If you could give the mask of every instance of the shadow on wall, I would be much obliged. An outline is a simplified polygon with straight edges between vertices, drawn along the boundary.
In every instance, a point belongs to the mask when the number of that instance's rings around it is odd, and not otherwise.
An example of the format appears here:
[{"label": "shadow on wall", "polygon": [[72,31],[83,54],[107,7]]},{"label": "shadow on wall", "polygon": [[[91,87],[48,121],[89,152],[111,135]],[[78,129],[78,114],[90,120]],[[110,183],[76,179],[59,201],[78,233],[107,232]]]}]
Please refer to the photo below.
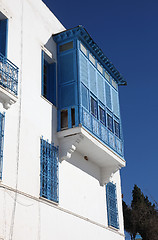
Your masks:
[{"label": "shadow on wall", "polygon": [[71,158],[67,160],[65,160],[74,166],[78,168],[82,171],[99,181],[100,186],[101,185],[100,182],[101,178],[100,167],[99,167],[90,161],[87,157],[80,154],[79,152],[75,151],[76,152],[72,153]]}]

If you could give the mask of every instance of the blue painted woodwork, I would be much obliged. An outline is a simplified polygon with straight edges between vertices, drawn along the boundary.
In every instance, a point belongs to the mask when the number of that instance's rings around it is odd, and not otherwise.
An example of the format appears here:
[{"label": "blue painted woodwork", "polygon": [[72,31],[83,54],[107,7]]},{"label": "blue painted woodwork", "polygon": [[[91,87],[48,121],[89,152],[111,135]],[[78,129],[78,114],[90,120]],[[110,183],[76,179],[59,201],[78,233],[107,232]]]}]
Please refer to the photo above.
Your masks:
[{"label": "blue painted woodwork", "polygon": [[[104,143],[120,155],[123,156],[123,140],[121,128],[121,123],[119,106],[118,85],[125,85],[126,83],[124,79],[109,61],[94,42],[90,38],[85,31],[83,27],[80,26],[72,30],[68,30],[53,36],[57,44],[58,72],[58,132],[67,128],[77,127],[80,124],[93,134]],[[75,125],[72,123],[72,118],[75,123]],[[73,110],[73,118],[72,115],[72,108]],[[108,73],[109,79],[107,76]]]},{"label": "blue painted woodwork", "polygon": [[4,114],[0,113],[0,181],[2,179],[2,175],[3,165],[3,148],[4,134],[4,122],[5,118]]},{"label": "blue painted woodwork", "polygon": [[44,52],[42,50],[42,64],[41,68],[42,72],[41,74],[42,78],[42,96],[46,97],[45,98],[56,106],[56,64],[55,62],[51,63],[48,63],[45,58],[44,56]]},{"label": "blue painted woodwork", "polygon": [[115,67],[112,63],[105,55],[95,42],[93,40],[84,27],[80,25],[72,29],[67,30],[53,36],[54,40],[59,44],[64,42],[68,42],[73,39],[79,39],[83,41],[81,42],[84,42],[86,47],[91,48],[91,50],[92,54],[96,57],[103,66],[115,80],[119,85],[125,85],[127,84],[124,78]]},{"label": "blue painted woodwork", "polygon": [[136,240],[142,240],[142,238],[140,234],[138,233],[137,232],[135,239]]},{"label": "blue painted woodwork", "polygon": [[17,66],[15,65],[10,61],[3,55],[0,52],[0,85],[2,86],[15,95],[19,94],[18,93],[18,72],[19,70]]},{"label": "blue painted woodwork", "polygon": [[4,20],[0,20],[0,53],[4,55],[6,58],[7,56],[7,46],[8,30],[8,19],[2,19]]},{"label": "blue painted woodwork", "polygon": [[57,202],[59,201],[58,196],[58,148],[53,145],[55,144],[51,144],[46,141],[42,138],[41,141],[41,146],[40,165],[41,169],[40,172],[40,196],[52,201]]},{"label": "blue painted woodwork", "polygon": [[106,191],[107,205],[108,221],[108,225],[113,227],[119,229],[118,213],[117,204],[116,187],[116,185],[110,182],[106,185]]}]

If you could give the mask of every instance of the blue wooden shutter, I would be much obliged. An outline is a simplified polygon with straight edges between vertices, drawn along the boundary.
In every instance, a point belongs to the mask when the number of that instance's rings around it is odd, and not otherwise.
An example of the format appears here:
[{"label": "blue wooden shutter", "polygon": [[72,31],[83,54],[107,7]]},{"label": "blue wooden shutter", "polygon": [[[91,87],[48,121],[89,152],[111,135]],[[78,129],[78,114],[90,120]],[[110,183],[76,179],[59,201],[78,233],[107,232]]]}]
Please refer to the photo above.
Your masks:
[{"label": "blue wooden shutter", "polygon": [[119,103],[118,92],[112,88],[112,98],[113,112],[115,115],[119,117],[120,115],[119,107]]},{"label": "blue wooden shutter", "polygon": [[89,86],[88,81],[88,65],[86,57],[80,53],[80,81],[83,82],[86,87],[87,87]]},{"label": "blue wooden shutter", "polygon": [[103,77],[99,74],[97,74],[97,79],[98,93],[98,97],[100,101],[104,104],[105,104],[105,94],[104,81]]},{"label": "blue wooden shutter", "polygon": [[82,104],[88,111],[89,107],[89,99],[88,94],[88,90],[82,83],[81,88],[82,93],[81,91],[82,97]]},{"label": "blue wooden shutter", "polygon": [[47,97],[48,100],[55,105],[56,105],[56,63],[51,63],[53,64],[49,64],[48,69],[49,72],[47,81],[48,87],[47,85],[48,90]]},{"label": "blue wooden shutter", "polygon": [[89,63],[89,74],[90,86],[90,90],[96,97],[97,95],[97,88],[96,75],[96,71],[92,64]]},{"label": "blue wooden shutter", "polygon": [[0,53],[1,53],[5,56],[7,56],[7,33],[8,19],[3,19],[5,20],[0,20]]},{"label": "blue wooden shutter", "polygon": [[110,182],[106,185],[106,191],[107,205],[108,221],[108,225],[113,227],[119,229],[118,218],[117,200],[116,193],[116,185]]},{"label": "blue wooden shutter", "polygon": [[106,106],[110,109],[112,109],[111,96],[111,89],[110,85],[106,82],[105,81],[105,86],[106,100]]}]

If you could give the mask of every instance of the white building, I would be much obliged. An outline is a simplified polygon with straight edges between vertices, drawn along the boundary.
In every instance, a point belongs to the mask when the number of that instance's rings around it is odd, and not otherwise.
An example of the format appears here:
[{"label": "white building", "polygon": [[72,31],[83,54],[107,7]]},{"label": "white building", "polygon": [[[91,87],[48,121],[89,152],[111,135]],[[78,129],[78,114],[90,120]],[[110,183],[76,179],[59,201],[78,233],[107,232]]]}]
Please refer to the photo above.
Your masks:
[{"label": "white building", "polygon": [[65,28],[41,0],[0,0],[0,124],[0,146],[1,150],[0,161],[0,239],[7,240],[47,240],[51,239],[64,240],[101,240],[105,239],[114,240],[123,240],[124,236],[120,176],[120,168],[125,166],[118,94],[118,85],[126,84],[124,79],[82,26],[67,30]]}]

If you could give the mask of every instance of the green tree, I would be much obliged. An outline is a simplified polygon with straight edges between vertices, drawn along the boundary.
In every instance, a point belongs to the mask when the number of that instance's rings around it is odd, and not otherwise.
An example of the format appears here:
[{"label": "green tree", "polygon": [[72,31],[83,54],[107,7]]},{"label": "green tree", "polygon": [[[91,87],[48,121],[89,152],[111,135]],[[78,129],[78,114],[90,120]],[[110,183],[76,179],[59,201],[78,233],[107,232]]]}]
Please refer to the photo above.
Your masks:
[{"label": "green tree", "polygon": [[141,190],[137,185],[134,185],[134,188],[132,192],[132,199],[131,206],[127,206],[125,202],[123,200],[123,208],[124,220],[125,230],[131,235],[131,239],[134,239],[137,232],[139,232],[144,240],[157,240],[158,238],[158,212],[155,205],[150,202],[147,196],[144,196],[144,195]]}]

